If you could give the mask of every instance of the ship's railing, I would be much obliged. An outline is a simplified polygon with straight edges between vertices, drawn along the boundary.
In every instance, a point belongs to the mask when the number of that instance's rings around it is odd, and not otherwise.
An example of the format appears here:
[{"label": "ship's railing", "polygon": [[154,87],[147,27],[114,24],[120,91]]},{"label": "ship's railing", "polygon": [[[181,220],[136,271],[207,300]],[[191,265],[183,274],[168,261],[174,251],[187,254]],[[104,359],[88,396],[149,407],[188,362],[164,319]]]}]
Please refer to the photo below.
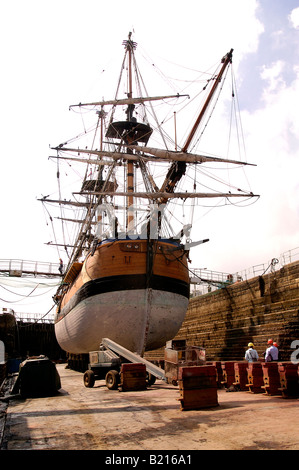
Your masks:
[{"label": "ship's railing", "polygon": [[204,268],[195,269],[190,270],[190,279],[192,284],[200,284],[204,282],[208,283],[213,284],[213,283],[218,285],[231,283],[237,280],[237,278],[230,274],[221,272],[208,270]]},{"label": "ship's railing", "polygon": [[35,261],[30,261],[15,259],[2,259],[0,262],[0,274],[16,277],[29,276],[44,276],[57,277],[61,276],[59,269],[59,263],[54,263]]},{"label": "ship's railing", "polygon": [[234,275],[227,273],[215,271],[208,270],[204,268],[195,269],[190,270],[190,278],[191,286],[190,293],[191,297],[205,294],[213,291],[217,289],[222,288],[236,282],[240,280],[238,275]]},{"label": "ship's railing", "polygon": [[287,251],[280,255],[280,262],[282,265],[283,266],[285,265],[299,260],[299,247],[297,247],[295,248]]},{"label": "ship's railing", "polygon": [[238,276],[244,280],[263,275],[281,268],[286,265],[299,260],[299,247],[295,248],[287,251],[281,254],[278,258],[274,258],[264,263],[256,265],[241,271],[234,274],[234,276]]},{"label": "ship's railing", "polygon": [[20,322],[29,323],[54,323],[55,313],[50,312],[47,314],[41,317],[41,313],[31,313],[25,312],[27,313],[15,312],[13,309],[9,308],[2,308],[2,312],[0,312],[0,314],[10,314],[14,316],[16,321]]},{"label": "ship's railing", "polygon": [[204,269],[193,269],[191,275],[191,295],[192,297],[205,294],[219,288],[227,286],[228,284],[250,279],[257,276],[261,276],[275,271],[276,270],[281,268],[286,265],[299,260],[299,246],[283,253],[277,258],[273,258],[267,262],[252,266],[244,270],[231,274],[212,271],[208,271]]},{"label": "ship's railing", "polygon": [[47,316],[43,317],[38,313],[15,313],[15,317],[17,321],[20,321],[26,323],[54,323],[54,314],[48,314]]},{"label": "ship's railing", "polygon": [[238,275],[240,279],[245,280],[250,279],[257,276],[260,276],[266,273],[271,266],[271,262],[265,262],[267,263],[263,263],[256,265],[252,266],[236,273],[236,275]]}]

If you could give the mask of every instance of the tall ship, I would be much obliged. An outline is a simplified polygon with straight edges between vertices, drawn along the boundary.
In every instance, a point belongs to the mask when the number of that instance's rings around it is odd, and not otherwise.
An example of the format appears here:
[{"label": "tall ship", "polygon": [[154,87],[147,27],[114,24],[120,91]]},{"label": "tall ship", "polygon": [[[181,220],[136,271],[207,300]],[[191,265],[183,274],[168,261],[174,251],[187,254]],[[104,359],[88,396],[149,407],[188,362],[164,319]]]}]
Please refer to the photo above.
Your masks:
[{"label": "tall ship", "polygon": [[[247,199],[254,197],[253,192],[228,185],[225,191],[209,186],[203,182],[209,175],[211,166],[234,165],[238,167],[249,164],[242,160],[218,157],[194,151],[200,130],[205,126],[218,99],[227,72],[232,62],[232,49],[221,59],[216,72],[208,76],[202,89],[206,93],[203,103],[181,144],[178,130],[187,119],[179,120],[179,112],[194,102],[188,93],[149,94],[136,61],[136,45],[130,32],[123,44],[125,52],[116,86],[114,98],[72,105],[70,109],[78,113],[84,124],[83,132],[63,143],[52,148],[57,154],[50,157],[57,166],[59,197],[55,199],[49,195],[41,199],[52,224],[55,218],[49,213],[55,205],[59,210],[56,220],[60,225],[62,240],[58,240],[57,232],[53,244],[63,258],[62,281],[54,297],[57,308],[55,322],[55,333],[60,347],[71,354],[83,354],[98,349],[102,338],[107,338],[140,355],[163,346],[176,335],[182,324],[188,307],[190,291],[189,255],[192,248],[209,240],[191,238],[192,220],[187,222],[186,213],[192,219],[197,209],[197,201]],[[61,181],[65,173],[73,175],[77,189]],[[224,181],[218,178],[219,185],[223,187]]]}]

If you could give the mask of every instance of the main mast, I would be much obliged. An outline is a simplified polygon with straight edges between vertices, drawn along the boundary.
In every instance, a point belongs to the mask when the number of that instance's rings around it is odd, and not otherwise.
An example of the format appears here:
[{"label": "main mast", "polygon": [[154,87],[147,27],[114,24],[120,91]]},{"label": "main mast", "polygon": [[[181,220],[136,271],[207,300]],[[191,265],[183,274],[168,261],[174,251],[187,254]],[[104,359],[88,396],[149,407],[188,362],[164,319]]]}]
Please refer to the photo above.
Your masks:
[{"label": "main mast", "polygon": [[[134,52],[138,44],[131,40],[131,33],[129,33],[128,40],[123,41],[126,51],[128,66],[128,81],[127,98],[129,102],[126,112],[127,116],[126,121],[110,122],[106,135],[106,137],[120,140],[120,144],[131,145],[138,144],[138,142],[147,143],[152,132],[152,130],[150,126],[146,124],[137,122],[137,120],[133,115],[135,107],[133,97],[133,72],[132,67]],[[126,181],[128,197],[127,198],[127,210],[126,227],[127,231],[133,230],[134,222],[133,206],[134,202],[134,162],[132,158],[130,158],[133,154],[133,149],[127,147],[125,155],[128,155],[127,162]]]},{"label": "main mast", "polygon": [[[132,87],[132,57],[133,49],[137,44],[131,41],[131,33],[129,33],[129,39],[126,41],[124,41],[128,55],[128,71],[129,75],[128,86],[128,91],[127,95],[130,100],[133,94]],[[134,191],[134,166],[133,162],[128,160],[127,163],[127,191],[130,193]],[[134,217],[133,211],[129,210],[132,208],[134,202],[133,199],[133,195],[129,195],[127,198],[127,231],[133,229]],[[127,121],[131,122],[133,118],[133,111],[136,105],[132,104],[129,104],[127,110]],[[133,152],[131,149],[127,148],[127,153],[132,154]],[[132,143],[130,136],[128,134],[128,144]]]}]

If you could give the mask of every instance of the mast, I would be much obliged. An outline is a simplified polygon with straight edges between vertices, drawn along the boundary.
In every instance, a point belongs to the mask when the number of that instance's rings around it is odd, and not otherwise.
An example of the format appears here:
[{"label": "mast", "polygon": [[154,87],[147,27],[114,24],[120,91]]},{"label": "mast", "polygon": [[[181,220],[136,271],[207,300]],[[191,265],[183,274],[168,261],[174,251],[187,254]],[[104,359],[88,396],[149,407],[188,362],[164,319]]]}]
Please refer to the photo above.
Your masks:
[{"label": "mast", "polygon": [[227,66],[231,63],[232,59],[232,57],[233,49],[231,49],[229,53],[228,53],[223,57],[222,62],[223,64],[221,69],[215,80],[214,84],[201,111],[200,112],[198,117],[188,137],[187,138],[185,143],[182,149],[183,152],[187,152],[190,144],[203,117],[209,105],[218,85],[221,81],[222,77]]},{"label": "mast", "polygon": [[[102,153],[103,145],[103,134],[104,118],[105,114],[104,113],[103,106],[101,106],[101,110],[99,112],[99,117],[101,121],[100,132],[100,150]],[[99,212],[97,218],[98,227],[100,227],[100,236],[102,235],[103,229],[102,222],[103,216],[102,212]],[[102,176],[103,168],[104,167],[99,167],[99,181]]]},{"label": "mast", "polygon": [[[132,55],[133,49],[137,44],[131,41],[131,31],[129,34],[129,39],[125,42],[128,55],[129,80],[128,87],[128,91],[127,95],[129,99],[132,98]],[[133,162],[128,160],[127,163],[127,189],[128,193],[133,193],[134,189],[134,167]],[[127,198],[127,230],[133,228],[134,218],[133,212],[129,210],[133,205],[133,195],[129,195]],[[129,104],[127,110],[127,120],[130,121],[132,120],[133,116],[132,116],[135,105],[133,104]],[[132,154],[133,152],[131,149],[127,148],[127,153]],[[128,134],[128,144],[132,143],[130,136]]]},{"label": "mast", "polygon": [[[127,197],[126,201],[127,207],[126,227],[129,231],[133,229],[134,217],[132,209],[134,201],[134,161],[138,160],[134,154],[132,148],[128,147],[129,145],[138,144],[140,141],[146,145],[153,131],[148,124],[137,122],[137,119],[133,115],[136,101],[132,98],[133,94],[133,72],[132,68],[134,52],[138,44],[131,40],[132,33],[130,32],[127,40],[122,41],[126,51],[128,70],[127,108],[126,112],[127,116],[126,121],[122,121],[110,122],[106,133],[106,137],[120,140],[120,144],[127,146],[126,153],[127,154],[122,154],[122,159],[126,155],[127,167],[126,173]],[[138,99],[139,102],[143,102]]]}]

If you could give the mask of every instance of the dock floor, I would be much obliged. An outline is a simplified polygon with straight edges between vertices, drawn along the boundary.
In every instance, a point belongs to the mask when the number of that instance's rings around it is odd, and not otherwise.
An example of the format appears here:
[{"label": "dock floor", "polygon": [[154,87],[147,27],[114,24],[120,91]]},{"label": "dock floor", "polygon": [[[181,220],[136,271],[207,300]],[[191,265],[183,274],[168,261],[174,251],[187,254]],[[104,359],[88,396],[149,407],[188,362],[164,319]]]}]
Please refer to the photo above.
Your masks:
[{"label": "dock floor", "polygon": [[299,450],[299,400],[295,398],[289,399],[245,392],[228,392],[224,390],[218,390],[218,398],[219,406],[208,409],[181,411],[178,388],[159,381],[144,391],[121,392],[117,390],[112,391],[107,389],[104,381],[96,381],[94,388],[86,388],[83,384],[83,374],[66,368],[64,363],[57,365],[62,387],[56,396],[30,399],[12,398],[0,413],[0,426],[1,450],[145,450],[159,451],[176,450]]}]

